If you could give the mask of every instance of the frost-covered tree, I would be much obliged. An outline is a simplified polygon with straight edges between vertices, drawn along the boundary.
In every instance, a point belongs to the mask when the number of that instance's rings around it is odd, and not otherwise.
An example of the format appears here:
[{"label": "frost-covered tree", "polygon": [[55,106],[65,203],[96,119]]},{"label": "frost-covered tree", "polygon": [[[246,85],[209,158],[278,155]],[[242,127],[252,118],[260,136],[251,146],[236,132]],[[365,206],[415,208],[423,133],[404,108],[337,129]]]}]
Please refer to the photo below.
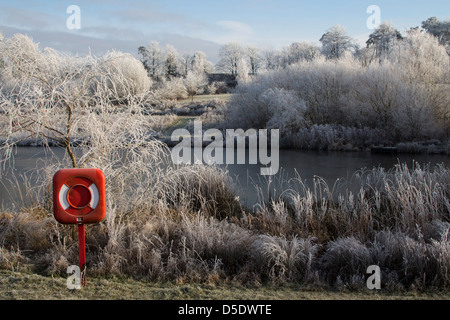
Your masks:
[{"label": "frost-covered tree", "polygon": [[250,72],[250,74],[255,75],[257,74],[261,67],[262,61],[261,55],[260,54],[260,50],[257,48],[252,46],[248,46],[247,49],[247,54]]},{"label": "frost-covered tree", "polygon": [[152,96],[155,101],[162,103],[169,100],[173,100],[186,99],[188,95],[184,81],[186,79],[178,77],[168,79],[164,78],[157,84]]},{"label": "frost-covered tree", "polygon": [[306,122],[304,116],[306,109],[305,103],[292,91],[284,89],[274,88],[268,88],[259,84],[252,83],[248,83],[237,87],[237,94],[233,96],[226,116],[228,121],[228,125],[237,128],[245,128],[243,129],[257,128],[279,129],[281,137],[294,132],[305,126]]},{"label": "frost-covered tree", "polygon": [[122,102],[129,97],[139,95],[147,92],[150,88],[152,83],[143,65],[131,55],[125,53],[113,51],[106,54],[102,59],[99,72],[109,76],[103,77],[100,76],[96,77],[96,82],[97,86],[105,86],[99,90],[108,93],[109,97],[116,102]]},{"label": "frost-covered tree", "polygon": [[440,21],[435,17],[432,17],[422,22],[422,28],[432,35],[436,37],[441,45],[446,46],[448,52],[450,55],[450,20]]},{"label": "frost-covered tree", "polygon": [[[6,63],[3,71],[8,75],[8,83],[0,82],[0,161],[3,165],[14,156],[14,146],[27,139],[39,139],[45,147],[51,142],[67,151],[61,160],[57,157],[52,158],[54,148],[46,148],[47,161],[42,169],[32,171],[33,178],[37,177],[39,185],[33,186],[33,193],[36,197],[39,211],[44,220],[47,213],[51,215],[51,183],[53,175],[61,168],[97,168],[103,171],[107,180],[106,195],[107,216],[101,227],[105,232],[104,244],[101,250],[105,255],[113,255],[123,249],[121,245],[121,235],[127,223],[127,219],[151,212],[150,206],[167,197],[161,193],[162,181],[173,176],[169,152],[163,144],[153,138],[152,119],[142,113],[142,97],[138,95],[128,97],[129,102],[127,106],[112,105],[109,101],[120,99],[110,96],[115,91],[106,86],[99,85],[92,88],[93,84],[107,84],[113,79],[117,79],[127,75],[116,63],[123,60],[112,57],[76,57],[62,54],[54,50],[40,50],[30,38],[18,35],[0,42],[0,56],[4,57]],[[53,238],[58,237],[55,244],[71,240],[66,228],[55,224],[50,226]],[[0,166],[0,174],[8,166]],[[177,185],[171,181],[170,186]]]},{"label": "frost-covered tree", "polygon": [[178,69],[179,71],[180,62],[179,55],[176,49],[172,45],[168,45],[166,46],[165,67],[165,74],[167,78],[177,77],[179,74]]},{"label": "frost-covered tree", "polygon": [[384,22],[370,35],[368,40],[366,43],[368,48],[374,48],[374,53],[377,58],[381,59],[387,56],[397,40],[398,41],[403,39],[401,33],[397,30],[395,28],[391,23]]},{"label": "frost-covered tree", "polygon": [[245,83],[249,81],[250,80],[249,75],[249,68],[247,62],[245,58],[241,58],[238,62],[237,67],[236,78],[239,84],[240,83]]},{"label": "frost-covered tree", "polygon": [[320,48],[311,43],[303,42],[295,42],[285,49],[285,54],[286,64],[289,65],[295,64],[304,61],[312,61],[320,55]]},{"label": "frost-covered tree", "polygon": [[213,65],[209,60],[208,62],[207,57],[205,53],[201,51],[197,51],[193,56],[191,62],[191,70],[195,73],[199,74],[204,73],[204,74],[213,72]]},{"label": "frost-covered tree", "polygon": [[298,97],[295,93],[282,89],[275,88],[277,89],[270,89],[262,95],[262,101],[267,104],[272,113],[270,118],[266,125],[268,129],[279,129],[281,136],[283,136],[297,132],[306,125],[305,114],[307,108],[305,102]]},{"label": "frost-covered tree", "polygon": [[184,77],[186,76],[191,69],[192,67],[192,62],[193,56],[189,54],[185,53],[187,54],[183,54],[180,58],[180,75]]},{"label": "frost-covered tree", "polygon": [[238,71],[238,67],[239,63],[245,56],[245,51],[240,43],[230,43],[221,47],[219,54],[220,55],[220,59],[217,65],[219,69],[232,75],[237,77]]},{"label": "frost-covered tree", "polygon": [[338,25],[331,28],[321,37],[320,41],[322,44],[322,53],[329,59],[339,59],[343,57],[344,53],[350,50],[356,48],[353,40],[347,33],[346,29],[343,27]]},{"label": "frost-covered tree", "polygon": [[200,90],[207,85],[207,78],[205,73],[201,71],[200,72],[190,71],[184,80],[184,84],[187,92],[189,96],[192,100],[193,102],[193,98],[199,91]]},{"label": "frost-covered tree", "polygon": [[153,41],[149,45],[145,50],[141,50],[146,56],[142,59],[145,61],[144,64],[148,71],[149,75],[152,79],[157,80],[163,74],[164,60],[164,53],[160,47],[158,42]]},{"label": "frost-covered tree", "polygon": [[365,47],[357,50],[356,51],[354,55],[356,59],[360,62],[362,66],[366,67],[373,63],[376,59],[376,52],[374,47]]},{"label": "frost-covered tree", "polygon": [[449,82],[449,59],[446,53],[445,47],[439,44],[438,39],[429,33],[424,33],[419,30],[412,29],[408,33],[406,37],[396,49],[391,51],[389,56],[389,60],[398,64],[400,73],[404,76],[404,80],[410,82],[420,82],[428,84],[441,84]]},{"label": "frost-covered tree", "polygon": [[[40,139],[44,142],[52,142],[66,149],[67,159],[72,167],[98,166],[109,170],[108,166],[123,156],[120,150],[140,139],[144,139],[150,129],[144,118],[137,111],[142,97],[138,94],[149,86],[149,80],[142,64],[130,55],[114,52],[100,58],[89,56],[78,58],[62,54],[54,50],[48,49],[41,51],[31,38],[21,35],[16,35],[1,43],[0,53],[5,59],[5,72],[8,76],[9,84],[3,83],[0,89],[0,136],[7,137],[1,147],[3,155],[2,160],[7,160],[11,154],[12,147],[23,139]],[[128,104],[126,108],[121,108],[119,113],[116,105],[111,104],[111,101],[121,101],[127,99]],[[78,153],[74,151],[74,142],[77,140]]]},{"label": "frost-covered tree", "polygon": [[148,55],[148,51],[146,47],[142,46],[141,45],[138,49],[138,54],[141,55],[140,61],[141,61],[144,66],[144,67],[148,72],[149,68],[147,64],[148,63],[147,59]]},{"label": "frost-covered tree", "polygon": [[49,64],[49,60],[45,58],[45,53],[38,49],[38,44],[33,42],[32,38],[29,37],[22,34],[16,34],[12,37],[3,41],[2,42],[2,51],[3,61],[7,68],[3,71],[11,77],[17,79],[22,79],[27,77],[45,79],[49,82],[48,74],[42,73],[43,69],[50,70],[53,66]]},{"label": "frost-covered tree", "polygon": [[427,100],[427,104],[436,118],[441,120],[444,127],[450,128],[450,98],[447,87],[450,82],[450,60],[444,46],[440,45],[437,38],[430,34],[421,32],[418,30],[411,30],[407,35],[400,48],[391,54],[390,59],[392,62],[397,64],[398,72],[402,77],[402,81],[412,84],[420,85]]},{"label": "frost-covered tree", "polygon": [[[361,64],[356,57],[348,54],[336,61],[321,57],[264,73],[252,78],[251,82],[238,86],[236,94],[232,97],[227,115],[229,124],[249,128],[267,125],[272,116],[268,107],[269,96],[273,95],[273,100],[280,101],[284,94],[273,90],[275,88],[289,92],[293,101],[304,101],[305,110],[298,114],[300,123],[304,120],[307,126],[348,126],[360,129],[368,128],[377,134],[377,141],[394,141],[445,136],[446,128],[450,128],[449,117],[449,96],[446,87],[449,77],[449,60],[444,47],[439,44],[436,38],[426,33],[412,30],[405,39],[397,43],[382,62]],[[284,118],[289,123],[295,122],[295,111],[278,108],[281,115],[274,118],[280,129]]]},{"label": "frost-covered tree", "polygon": [[280,51],[274,50],[264,50],[262,54],[262,58],[265,70],[276,70],[282,67],[282,54]]}]

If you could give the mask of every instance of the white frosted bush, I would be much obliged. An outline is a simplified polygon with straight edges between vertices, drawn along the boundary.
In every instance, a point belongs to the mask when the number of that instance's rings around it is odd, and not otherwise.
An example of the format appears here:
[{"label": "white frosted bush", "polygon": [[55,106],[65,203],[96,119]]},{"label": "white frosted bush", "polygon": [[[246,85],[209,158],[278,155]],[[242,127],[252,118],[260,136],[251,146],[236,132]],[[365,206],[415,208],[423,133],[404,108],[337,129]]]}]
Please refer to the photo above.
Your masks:
[{"label": "white frosted bush", "polygon": [[207,78],[205,73],[203,72],[197,72],[189,71],[184,80],[184,84],[186,91],[193,100],[193,96],[200,92],[207,84]]},{"label": "white frosted bush", "polygon": [[[303,128],[304,118],[319,124],[341,122],[345,117],[342,98],[350,90],[351,84],[348,76],[354,70],[354,66],[345,59],[337,61],[329,61],[319,58],[312,61],[307,61],[290,66],[283,70],[268,72],[257,77],[249,84],[238,87],[236,96],[231,98],[229,115],[230,123],[243,123],[247,120],[247,125],[266,124],[273,117],[268,105],[273,104],[277,105],[278,109],[273,111],[273,114],[283,112],[287,115],[288,123],[284,126],[288,127],[295,123],[295,129]],[[274,96],[270,102],[269,94]],[[299,119],[294,119],[296,113]]]},{"label": "white frosted bush", "polygon": [[[449,59],[444,47],[439,45],[437,40],[427,35],[411,32],[410,36],[402,42],[395,41],[388,59],[363,65],[355,58],[348,54],[337,60],[326,60],[322,57],[292,65],[280,70],[272,70],[254,77],[250,83],[239,85],[229,104],[228,121],[231,126],[248,128],[277,126],[286,132],[293,131],[293,135],[303,130],[305,124],[309,127],[315,125],[339,125],[357,129],[370,128],[375,133],[382,129],[384,137],[380,140],[378,134],[370,139],[374,142],[391,144],[404,140],[443,138],[448,130],[449,112],[448,105],[450,96],[447,89],[449,73]],[[318,142],[330,146],[331,140],[338,141],[338,137],[325,137],[326,143]]]},{"label": "white frosted bush", "polygon": [[[282,135],[296,131],[305,126],[305,120],[303,115],[306,110],[306,104],[292,92],[285,89],[269,88],[260,93],[260,87],[256,87],[250,92],[243,94],[237,93],[238,97],[233,97],[231,107],[227,116],[229,120],[234,119],[237,123],[233,121],[235,126],[239,125],[244,128],[258,128],[279,129]],[[236,107],[238,105],[241,107]]]},{"label": "white frosted bush", "polygon": [[155,89],[153,94],[154,98],[158,101],[171,100],[175,100],[184,99],[188,98],[188,92],[185,85],[183,79],[179,78],[173,78],[169,80],[164,80],[159,83]]},{"label": "white frosted bush", "polygon": [[7,74],[13,78],[20,79],[26,78],[41,77],[41,79],[45,79],[47,75],[45,73],[48,71],[49,65],[46,60],[44,54],[38,49],[38,44],[33,42],[31,38],[25,35],[19,34],[15,34],[14,36],[1,42],[1,55],[3,59],[4,68],[8,69],[3,72]]},{"label": "white frosted bush", "polygon": [[109,93],[110,96],[120,100],[128,97],[145,93],[151,88],[151,81],[142,63],[129,54],[114,51],[108,53],[102,57],[102,61],[99,63],[98,78],[99,86],[103,86]]},{"label": "white frosted bush", "polygon": [[390,131],[394,138],[404,139],[425,138],[439,135],[439,131],[436,127],[436,120],[434,113],[433,95],[431,93],[429,84],[425,84],[419,81],[412,82],[408,82],[404,79],[398,66],[386,60],[383,65],[371,65],[362,73],[355,77],[355,84],[352,92],[348,99],[352,112],[352,122],[356,124],[358,120],[357,115],[360,116],[359,122],[363,125],[372,127],[381,128]]},{"label": "white frosted bush", "polygon": [[429,84],[444,83],[449,81],[449,74],[450,60],[448,55],[444,46],[440,45],[438,39],[432,35],[418,30],[411,30],[403,41],[397,42],[397,46],[392,50],[388,59],[398,66],[398,72],[402,75],[404,80],[408,82],[421,82]]},{"label": "white frosted bush", "polygon": [[262,101],[268,104],[268,109],[272,111],[272,116],[265,126],[269,129],[280,129],[280,134],[284,134],[294,132],[305,126],[305,120],[303,116],[307,108],[303,100],[300,100],[294,93],[281,89],[270,89],[262,95]]}]

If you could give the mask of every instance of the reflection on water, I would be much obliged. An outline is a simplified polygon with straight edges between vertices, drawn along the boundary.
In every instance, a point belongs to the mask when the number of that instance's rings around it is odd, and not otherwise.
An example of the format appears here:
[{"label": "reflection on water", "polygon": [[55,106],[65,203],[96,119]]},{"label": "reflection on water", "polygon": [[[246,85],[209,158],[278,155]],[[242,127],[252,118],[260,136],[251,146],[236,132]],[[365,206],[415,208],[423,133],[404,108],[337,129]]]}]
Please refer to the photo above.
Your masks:
[{"label": "reflection on water", "polygon": [[[381,154],[373,154],[361,152],[337,152],[315,151],[280,150],[280,172],[274,177],[264,177],[260,176],[261,165],[224,165],[236,182],[240,199],[249,207],[258,202],[258,193],[254,186],[260,186],[263,191],[263,196],[268,194],[266,182],[270,182],[272,189],[279,192],[287,187],[286,181],[298,175],[305,180],[305,184],[310,186],[315,175],[321,177],[331,185],[335,183],[337,179],[351,179],[355,172],[362,169],[371,169],[375,167],[382,167],[389,170],[399,163],[405,163],[412,168],[414,161],[422,166],[427,165],[433,166],[437,164],[443,164],[450,168],[450,157],[443,155],[421,155],[401,154],[397,155]],[[50,153],[43,148],[24,147],[16,149],[14,159],[14,175],[18,176],[25,173],[32,174],[37,168],[42,167],[50,161],[52,157],[61,158],[65,155],[64,149],[53,148]],[[11,208],[14,204],[18,205],[19,195],[11,186],[10,181],[12,176],[11,169],[6,176],[2,176],[2,182],[0,186],[0,206]]]}]

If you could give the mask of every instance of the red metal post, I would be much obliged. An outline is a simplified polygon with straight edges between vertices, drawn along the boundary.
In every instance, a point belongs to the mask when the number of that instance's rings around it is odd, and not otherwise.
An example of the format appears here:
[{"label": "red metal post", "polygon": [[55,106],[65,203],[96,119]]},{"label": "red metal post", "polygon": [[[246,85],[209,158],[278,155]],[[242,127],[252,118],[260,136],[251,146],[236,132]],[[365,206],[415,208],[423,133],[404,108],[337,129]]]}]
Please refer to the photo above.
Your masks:
[{"label": "red metal post", "polygon": [[83,286],[86,285],[86,261],[85,240],[85,225],[83,224],[78,224],[78,229],[79,249],[79,264],[81,275],[81,283]]}]

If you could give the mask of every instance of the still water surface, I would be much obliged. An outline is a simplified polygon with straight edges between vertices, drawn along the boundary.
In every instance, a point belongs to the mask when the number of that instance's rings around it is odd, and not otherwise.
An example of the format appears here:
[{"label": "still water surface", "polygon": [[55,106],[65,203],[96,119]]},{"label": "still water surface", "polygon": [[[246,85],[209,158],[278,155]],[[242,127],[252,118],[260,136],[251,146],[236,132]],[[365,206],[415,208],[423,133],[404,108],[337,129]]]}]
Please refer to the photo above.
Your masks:
[{"label": "still water surface", "polygon": [[[258,193],[254,186],[259,186],[264,190],[269,178],[273,187],[279,191],[287,186],[279,185],[279,181],[286,181],[299,175],[309,186],[315,176],[323,177],[331,186],[335,183],[337,179],[343,179],[350,180],[355,172],[359,170],[370,169],[374,167],[382,167],[389,170],[399,163],[405,163],[411,168],[415,162],[422,166],[427,165],[432,167],[439,163],[450,169],[450,156],[442,155],[421,155],[401,154],[397,155],[383,154],[374,154],[363,152],[337,152],[315,151],[280,150],[280,172],[272,178],[260,176],[260,165],[230,165],[226,167],[238,186],[237,193],[244,204],[251,206],[258,202]],[[26,173],[30,174],[38,168],[43,166],[52,160],[50,154],[42,148],[28,147],[20,147],[16,149],[14,160],[14,172],[16,176]],[[16,190],[11,187],[11,171],[5,176],[3,176],[0,185],[0,207],[9,208],[20,206],[20,197]],[[55,156],[60,158],[64,156],[64,149],[52,149]]]}]

